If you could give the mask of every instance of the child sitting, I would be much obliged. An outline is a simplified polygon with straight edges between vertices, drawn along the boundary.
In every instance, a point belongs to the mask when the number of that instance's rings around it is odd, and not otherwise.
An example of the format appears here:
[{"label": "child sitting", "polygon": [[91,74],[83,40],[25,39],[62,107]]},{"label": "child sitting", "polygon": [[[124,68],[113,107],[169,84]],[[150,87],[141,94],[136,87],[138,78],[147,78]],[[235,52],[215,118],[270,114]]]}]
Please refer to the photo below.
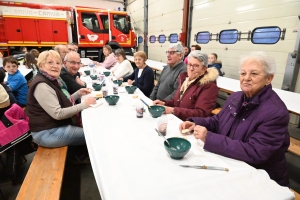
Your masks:
[{"label": "child sitting", "polygon": [[208,58],[208,68],[214,67],[218,70],[219,74],[219,76],[223,76],[223,72],[221,70],[222,66],[222,62],[218,61],[217,60],[218,57],[216,53],[211,53]]},{"label": "child sitting", "polygon": [[26,80],[23,75],[22,75],[18,69],[18,62],[15,58],[11,57],[7,57],[3,59],[3,67],[8,73],[8,78],[6,83],[11,89],[16,99],[19,106],[21,107],[25,107],[27,103],[27,98],[28,88]]}]

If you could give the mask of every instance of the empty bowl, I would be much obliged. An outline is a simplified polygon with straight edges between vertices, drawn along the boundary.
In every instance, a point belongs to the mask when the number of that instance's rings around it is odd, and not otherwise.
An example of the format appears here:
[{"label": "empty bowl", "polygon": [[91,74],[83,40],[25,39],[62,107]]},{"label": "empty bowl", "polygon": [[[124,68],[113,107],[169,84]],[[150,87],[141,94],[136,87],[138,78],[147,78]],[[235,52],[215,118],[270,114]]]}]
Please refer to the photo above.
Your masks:
[{"label": "empty bowl", "polygon": [[95,83],[91,86],[96,90],[94,91],[100,91],[102,87],[102,84],[99,84]]},{"label": "empty bowl", "polygon": [[90,70],[86,70],[83,72],[87,75],[90,75]]},{"label": "empty bowl", "polygon": [[97,75],[90,75],[90,77],[92,80],[96,80],[97,79]]},{"label": "empty bowl", "polygon": [[161,116],[165,111],[165,107],[161,106],[153,105],[154,106],[150,106],[150,108],[148,108],[149,111],[153,118],[156,118]]},{"label": "empty bowl", "polygon": [[109,95],[105,97],[105,99],[108,103],[110,105],[116,105],[116,104],[118,101],[120,97],[116,95]]},{"label": "empty bowl", "polygon": [[133,94],[137,88],[137,86],[125,86],[125,88],[128,93],[129,94]]},{"label": "empty bowl", "polygon": [[107,77],[109,76],[111,72],[110,71],[106,71],[102,73]]},{"label": "empty bowl", "polygon": [[164,146],[166,150],[170,156],[172,158],[178,160],[183,158],[189,151],[191,147],[191,143],[187,140],[182,138],[172,137],[167,139],[170,144],[170,148],[169,146],[166,142],[165,140],[164,142]]},{"label": "empty bowl", "polygon": [[117,86],[121,86],[123,82],[122,80],[115,80],[112,82],[119,85]]}]

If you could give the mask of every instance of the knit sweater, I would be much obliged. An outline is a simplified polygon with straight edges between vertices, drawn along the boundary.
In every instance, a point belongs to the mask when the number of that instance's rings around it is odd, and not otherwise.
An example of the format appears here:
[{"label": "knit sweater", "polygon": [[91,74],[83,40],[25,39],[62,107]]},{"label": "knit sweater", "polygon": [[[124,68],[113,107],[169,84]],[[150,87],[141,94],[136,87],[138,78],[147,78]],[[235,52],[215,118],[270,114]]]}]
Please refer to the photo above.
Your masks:
[{"label": "knit sweater", "polygon": [[178,86],[178,82],[177,79],[180,73],[185,72],[186,70],[186,66],[182,61],[178,62],[175,66],[171,67],[169,65],[165,66],[161,74],[157,84],[154,87],[152,92],[150,96],[150,99],[154,100],[158,99],[163,100],[171,100],[174,95],[176,91]]}]

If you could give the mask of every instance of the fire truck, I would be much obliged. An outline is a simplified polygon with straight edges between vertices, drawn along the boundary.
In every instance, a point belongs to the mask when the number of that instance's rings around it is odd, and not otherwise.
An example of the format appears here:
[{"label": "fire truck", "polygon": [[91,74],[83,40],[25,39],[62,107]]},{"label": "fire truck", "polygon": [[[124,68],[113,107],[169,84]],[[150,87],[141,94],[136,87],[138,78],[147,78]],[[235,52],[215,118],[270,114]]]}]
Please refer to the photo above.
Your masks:
[{"label": "fire truck", "polygon": [[73,42],[78,43],[81,57],[88,57],[94,60],[103,61],[103,46],[109,44],[113,49],[122,48],[131,56],[136,45],[136,36],[130,21],[130,17],[126,12],[120,11],[113,11],[102,8],[59,6],[7,1],[0,1],[0,51],[9,55],[18,50],[21,46],[25,46],[29,49],[35,48],[41,50],[50,49],[56,45],[61,44],[67,44]]}]

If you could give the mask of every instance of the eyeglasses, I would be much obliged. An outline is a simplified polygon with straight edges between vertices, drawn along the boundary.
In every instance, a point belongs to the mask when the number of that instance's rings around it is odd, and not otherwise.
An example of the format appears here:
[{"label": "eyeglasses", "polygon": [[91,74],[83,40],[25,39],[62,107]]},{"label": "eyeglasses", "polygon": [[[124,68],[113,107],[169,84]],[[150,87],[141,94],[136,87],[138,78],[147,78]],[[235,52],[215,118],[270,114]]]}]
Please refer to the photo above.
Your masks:
[{"label": "eyeglasses", "polygon": [[65,62],[68,62],[72,64],[73,65],[77,65],[75,64],[80,65],[81,63],[82,62],[69,61],[68,60]]},{"label": "eyeglasses", "polygon": [[71,48],[68,48],[69,51],[75,51],[76,53],[76,50]]},{"label": "eyeglasses", "polygon": [[166,51],[167,56],[168,54],[173,55],[177,52],[180,52],[178,51]]},{"label": "eyeglasses", "polygon": [[187,63],[189,64],[187,66],[190,68],[194,67],[193,68],[195,69],[200,67],[200,65],[196,64]]},{"label": "eyeglasses", "polygon": [[59,62],[56,62],[56,63],[52,61],[49,61],[45,63],[49,64],[47,65],[54,66],[54,64],[59,65],[63,64]]}]

